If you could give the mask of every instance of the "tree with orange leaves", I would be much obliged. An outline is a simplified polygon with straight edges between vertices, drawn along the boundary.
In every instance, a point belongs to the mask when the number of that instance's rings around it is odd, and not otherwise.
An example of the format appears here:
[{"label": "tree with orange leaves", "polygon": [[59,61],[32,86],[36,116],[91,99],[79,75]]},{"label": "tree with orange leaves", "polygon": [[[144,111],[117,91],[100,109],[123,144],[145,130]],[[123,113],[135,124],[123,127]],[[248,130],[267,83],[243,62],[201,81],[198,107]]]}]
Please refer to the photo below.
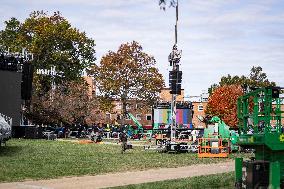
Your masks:
[{"label": "tree with orange leaves", "polygon": [[138,42],[134,41],[130,43],[122,44],[119,48],[117,52],[109,51],[101,60],[100,65],[93,69],[94,72],[96,84],[100,96],[107,98],[112,97],[120,100],[122,104],[122,114],[125,115],[126,111],[126,107],[130,99],[133,100],[135,99],[139,104],[148,105],[152,105],[158,98],[158,94],[164,85],[163,77],[155,66],[156,62],[153,56],[149,55],[143,51],[142,46]]},{"label": "tree with orange leaves", "polygon": [[205,113],[210,116],[217,116],[221,118],[226,124],[232,127],[236,127],[237,125],[237,100],[239,96],[243,95],[243,91],[240,85],[226,85],[219,87],[214,90],[214,91],[209,98],[209,99]]}]

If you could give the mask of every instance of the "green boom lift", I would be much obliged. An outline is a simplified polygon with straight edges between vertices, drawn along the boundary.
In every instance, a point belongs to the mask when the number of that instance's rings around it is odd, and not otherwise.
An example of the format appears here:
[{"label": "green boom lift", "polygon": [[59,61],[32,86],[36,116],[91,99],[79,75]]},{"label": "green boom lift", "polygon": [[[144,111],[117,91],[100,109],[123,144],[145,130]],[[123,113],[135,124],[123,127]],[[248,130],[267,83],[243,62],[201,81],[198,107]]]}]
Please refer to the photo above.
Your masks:
[{"label": "green boom lift", "polygon": [[137,134],[140,132],[143,134],[143,127],[140,122],[136,119],[134,115],[128,112],[127,113],[129,116],[137,126],[138,127],[137,130],[136,129],[134,133]]},{"label": "green boom lift", "polygon": [[280,96],[283,92],[283,88],[277,87],[265,87],[267,88],[262,88],[249,92],[238,98],[238,105],[239,135],[239,145],[244,148],[255,149],[255,157],[245,161],[241,158],[236,158],[235,163],[235,170],[236,188],[247,188],[258,189],[262,188],[277,189],[284,188],[284,136],[283,127],[281,121],[283,117],[283,112],[281,109],[281,104],[283,104],[283,100]]},{"label": "green boom lift", "polygon": [[233,152],[237,151],[239,150],[239,146],[237,145],[238,137],[239,137],[235,130],[230,130],[230,128],[229,126],[225,124],[225,122],[221,120],[218,116],[213,116],[210,120],[209,122],[212,124],[216,124],[214,125],[208,125],[208,127],[204,129],[204,133],[203,137],[206,138],[221,138],[223,139],[223,143],[228,143],[230,147],[230,151]]},{"label": "green boom lift", "polygon": [[[129,116],[137,126],[139,128],[135,130],[134,133],[135,134],[141,133],[142,135],[144,134],[144,130],[142,124],[134,117],[136,116],[132,116],[134,115],[128,112],[127,113]],[[152,135],[152,130],[148,130],[146,134],[147,138],[150,139],[151,139]]]}]

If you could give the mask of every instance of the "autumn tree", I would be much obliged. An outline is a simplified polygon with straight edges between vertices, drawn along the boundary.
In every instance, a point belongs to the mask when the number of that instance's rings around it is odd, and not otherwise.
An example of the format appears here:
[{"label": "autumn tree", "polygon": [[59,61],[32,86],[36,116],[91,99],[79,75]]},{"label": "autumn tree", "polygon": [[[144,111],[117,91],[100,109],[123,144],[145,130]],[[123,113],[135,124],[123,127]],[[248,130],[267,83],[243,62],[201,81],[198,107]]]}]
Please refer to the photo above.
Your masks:
[{"label": "autumn tree", "polygon": [[260,66],[254,67],[256,66],[253,66],[250,71],[250,72],[249,76],[243,76],[245,75],[240,76],[234,75],[236,76],[232,76],[229,74],[226,76],[221,77],[219,84],[212,84],[208,89],[208,93],[211,94],[214,90],[215,89],[221,86],[229,85],[233,85],[235,84],[248,87],[251,88],[257,88],[261,87],[274,86],[276,85],[275,82],[272,82],[268,80],[266,73],[265,74]]},{"label": "autumn tree", "polygon": [[205,111],[206,115],[211,116],[217,116],[221,118],[227,125],[234,127],[237,125],[237,98],[242,95],[243,95],[243,91],[240,85],[234,84],[236,85],[226,85],[219,87],[215,89],[213,94],[209,97],[208,103]]},{"label": "autumn tree", "polygon": [[33,107],[32,119],[37,123],[61,123],[59,122],[70,124],[74,123],[78,123],[85,124],[88,119],[91,123],[96,120],[95,114],[99,111],[96,107],[98,106],[98,102],[96,98],[91,95],[93,94],[88,94],[88,85],[84,82],[73,81],[71,82],[67,82],[57,87],[56,89],[48,91],[44,96],[35,98],[32,105]]},{"label": "autumn tree", "polygon": [[79,123],[83,124],[86,123],[86,119],[91,116],[91,113],[93,109],[95,109],[96,105],[96,101],[92,96],[92,94],[88,94],[88,86],[86,83],[82,82],[68,82],[60,87],[57,91],[56,96],[56,100],[51,99],[52,101],[56,103],[57,109],[61,110],[60,111],[60,114],[64,121],[70,124],[73,123]]},{"label": "autumn tree", "polygon": [[96,85],[101,96],[108,98],[116,98],[121,100],[122,104],[122,110],[123,116],[126,112],[126,107],[130,99],[134,99],[138,101],[144,105],[152,105],[158,98],[158,94],[164,85],[164,81],[162,76],[155,67],[156,62],[154,58],[144,52],[140,44],[134,41],[130,43],[122,44],[117,51],[118,52],[109,51],[106,55],[102,57],[100,64],[95,70],[95,74]]}]

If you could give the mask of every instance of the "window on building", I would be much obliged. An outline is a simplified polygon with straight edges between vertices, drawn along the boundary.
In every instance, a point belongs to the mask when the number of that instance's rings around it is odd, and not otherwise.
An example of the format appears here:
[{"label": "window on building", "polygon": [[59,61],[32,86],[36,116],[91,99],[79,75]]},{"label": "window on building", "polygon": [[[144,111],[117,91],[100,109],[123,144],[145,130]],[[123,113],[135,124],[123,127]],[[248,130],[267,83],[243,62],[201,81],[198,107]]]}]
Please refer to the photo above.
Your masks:
[{"label": "window on building", "polygon": [[208,100],[208,98],[202,98],[202,102],[207,102]]},{"label": "window on building", "polygon": [[136,118],[137,120],[141,120],[141,114],[136,114]]},{"label": "window on building", "polygon": [[198,111],[203,111],[203,105],[198,105]]},{"label": "window on building", "polygon": [[94,79],[92,79],[92,90],[95,91],[96,89],[96,84]]},{"label": "window on building", "polygon": [[148,114],[147,116],[146,114],[146,120],[152,120],[152,115]]},{"label": "window on building", "polygon": [[111,114],[110,113],[106,113],[106,119],[109,120],[111,119]]}]

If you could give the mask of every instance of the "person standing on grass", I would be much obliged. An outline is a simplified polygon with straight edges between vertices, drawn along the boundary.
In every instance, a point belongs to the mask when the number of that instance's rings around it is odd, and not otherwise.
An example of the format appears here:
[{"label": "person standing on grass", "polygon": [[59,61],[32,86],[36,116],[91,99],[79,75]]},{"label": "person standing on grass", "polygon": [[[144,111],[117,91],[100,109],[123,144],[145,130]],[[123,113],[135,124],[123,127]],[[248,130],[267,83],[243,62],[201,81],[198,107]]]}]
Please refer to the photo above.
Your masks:
[{"label": "person standing on grass", "polygon": [[127,136],[125,132],[124,130],[123,133],[122,131],[119,137],[121,144],[122,149],[122,153],[124,153],[127,148]]}]

